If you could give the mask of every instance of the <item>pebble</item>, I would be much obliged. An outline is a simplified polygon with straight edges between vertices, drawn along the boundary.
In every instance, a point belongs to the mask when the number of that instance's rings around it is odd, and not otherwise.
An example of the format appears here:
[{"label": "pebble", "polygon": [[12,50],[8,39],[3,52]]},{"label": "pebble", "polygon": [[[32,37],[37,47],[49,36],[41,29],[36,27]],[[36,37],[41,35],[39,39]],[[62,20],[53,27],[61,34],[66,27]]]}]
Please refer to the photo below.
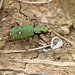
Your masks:
[{"label": "pebble", "polygon": [[70,33],[70,29],[66,26],[62,26],[64,27],[60,27],[58,30],[59,33],[62,34],[69,34]]},{"label": "pebble", "polygon": [[57,16],[60,18],[62,18],[62,15],[60,14]]},{"label": "pebble", "polygon": [[2,37],[0,37],[0,42],[2,39]]},{"label": "pebble", "polygon": [[74,30],[75,29],[75,25],[73,25]]},{"label": "pebble", "polygon": [[62,39],[61,39],[58,37],[53,37],[51,41],[51,48],[53,49],[57,49],[63,46],[63,42]]},{"label": "pebble", "polygon": [[72,58],[75,62],[75,54],[72,54]]}]

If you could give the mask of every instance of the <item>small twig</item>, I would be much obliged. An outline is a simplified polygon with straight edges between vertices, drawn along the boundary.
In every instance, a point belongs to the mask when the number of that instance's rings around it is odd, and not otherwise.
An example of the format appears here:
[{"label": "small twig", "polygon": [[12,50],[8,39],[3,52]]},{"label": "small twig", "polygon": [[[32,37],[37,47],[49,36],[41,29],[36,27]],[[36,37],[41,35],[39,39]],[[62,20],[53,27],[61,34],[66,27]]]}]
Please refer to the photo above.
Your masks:
[{"label": "small twig", "polygon": [[[0,53],[8,53],[6,54],[13,53],[22,53],[26,51],[26,50],[12,50],[8,51],[4,50],[0,50]],[[45,48],[50,46],[51,45],[47,45],[45,46],[37,48],[29,49],[28,50],[29,51],[33,51]]]},{"label": "small twig", "polygon": [[44,75],[48,75],[48,73],[46,74],[46,73],[34,72],[28,73],[30,72],[25,72],[25,69],[16,68],[8,67],[6,68],[0,68],[0,71],[13,71],[19,73],[24,73],[24,75]]},{"label": "small twig", "polygon": [[28,73],[26,73],[24,69],[12,68],[13,67],[1,68],[0,66],[0,71],[10,71],[19,72],[23,72],[23,73],[28,75]]},{"label": "small twig", "polygon": [[75,40],[75,37],[71,36],[69,37],[74,40]]},{"label": "small twig", "polygon": [[57,62],[49,60],[44,59],[46,60],[34,59],[22,59],[24,60],[19,59],[15,59],[11,60],[11,59],[8,61],[12,62],[21,63],[25,63],[25,62],[30,63],[34,63],[38,64],[36,63],[41,64],[49,64],[57,66],[75,66],[75,63],[73,62]]},{"label": "small twig", "polygon": [[1,0],[0,3],[0,10],[3,2],[3,1],[4,0]]},{"label": "small twig", "polygon": [[75,47],[75,43],[71,41],[57,33],[58,32],[53,31],[54,33],[55,34],[69,43],[73,46]]},{"label": "small twig", "polygon": [[51,2],[53,0],[45,1],[28,1],[22,0],[18,0],[18,1],[29,4],[42,4]]}]

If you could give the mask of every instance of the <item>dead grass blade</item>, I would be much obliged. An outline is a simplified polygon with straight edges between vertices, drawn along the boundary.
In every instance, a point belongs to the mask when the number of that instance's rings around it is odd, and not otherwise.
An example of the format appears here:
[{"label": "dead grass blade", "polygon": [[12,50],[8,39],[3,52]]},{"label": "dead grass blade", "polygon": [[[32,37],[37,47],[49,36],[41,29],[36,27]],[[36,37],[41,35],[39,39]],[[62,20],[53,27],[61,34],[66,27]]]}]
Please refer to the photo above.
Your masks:
[{"label": "dead grass blade", "polygon": [[[0,50],[0,53],[8,53],[6,54],[13,53],[21,53],[25,52],[26,50],[8,50],[10,51],[4,50]],[[37,48],[29,49],[27,51],[33,51],[45,48],[50,46],[51,45],[47,45],[42,47]]]},{"label": "dead grass blade", "polygon": [[38,59],[22,59],[24,60],[19,59],[15,59],[11,60],[12,59],[8,60],[11,62],[22,63],[27,63],[25,62],[30,63],[35,64],[33,63],[38,64],[48,64],[56,66],[73,66],[74,68],[75,64],[74,62],[59,62],[48,60],[44,60],[40,59],[42,60]]},{"label": "dead grass blade", "polygon": [[22,0],[18,0],[18,1],[29,4],[42,4],[51,2],[53,0],[43,1],[28,1]]}]

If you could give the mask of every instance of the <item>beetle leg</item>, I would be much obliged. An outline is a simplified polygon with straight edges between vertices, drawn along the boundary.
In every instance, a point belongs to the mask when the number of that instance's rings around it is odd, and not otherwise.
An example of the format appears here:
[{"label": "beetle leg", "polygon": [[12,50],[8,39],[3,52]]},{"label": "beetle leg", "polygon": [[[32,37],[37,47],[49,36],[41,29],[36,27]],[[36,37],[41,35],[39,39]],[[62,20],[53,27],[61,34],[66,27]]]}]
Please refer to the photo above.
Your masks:
[{"label": "beetle leg", "polygon": [[31,43],[29,45],[26,49],[26,50],[23,55],[22,58],[22,60],[25,54],[28,50],[32,43],[34,39],[34,37],[33,35]]},{"label": "beetle leg", "polygon": [[39,36],[41,35],[38,35],[39,38],[48,45],[46,41]]},{"label": "beetle leg", "polygon": [[39,22],[37,22],[37,25],[39,25]]},{"label": "beetle leg", "polygon": [[16,22],[19,27],[21,25],[17,22]]},{"label": "beetle leg", "polygon": [[30,42],[29,46],[25,49],[28,50],[32,43],[34,39],[34,37],[33,35],[31,43]]},{"label": "beetle leg", "polygon": [[24,39],[20,39],[22,40],[19,40],[11,43],[13,44],[14,43],[18,43],[24,41]]},{"label": "beetle leg", "polygon": [[36,26],[36,22],[34,20],[34,28],[38,25],[39,25],[39,23],[38,21]]},{"label": "beetle leg", "polygon": [[35,29],[36,25],[34,20],[34,25],[33,25]]},{"label": "beetle leg", "polygon": [[6,25],[5,26],[5,27],[8,26],[12,25],[12,27],[14,23],[15,25],[15,23],[19,26],[20,26],[18,22],[16,22]]},{"label": "beetle leg", "polygon": [[[1,46],[0,44],[0,48],[2,51],[3,48],[7,46],[7,42],[8,42],[10,41],[6,41],[5,43],[6,44]],[[24,39],[21,39],[21,40],[13,42],[11,42],[11,44],[18,43],[24,41]]]}]

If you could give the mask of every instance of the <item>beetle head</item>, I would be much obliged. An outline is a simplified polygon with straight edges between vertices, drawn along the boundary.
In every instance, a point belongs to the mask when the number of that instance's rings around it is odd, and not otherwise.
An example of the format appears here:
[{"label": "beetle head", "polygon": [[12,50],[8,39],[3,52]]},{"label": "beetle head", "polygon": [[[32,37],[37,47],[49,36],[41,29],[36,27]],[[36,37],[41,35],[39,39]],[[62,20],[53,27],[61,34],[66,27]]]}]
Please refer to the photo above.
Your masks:
[{"label": "beetle head", "polygon": [[42,27],[41,25],[41,32],[46,33],[48,32],[48,29],[47,25],[43,25]]}]

